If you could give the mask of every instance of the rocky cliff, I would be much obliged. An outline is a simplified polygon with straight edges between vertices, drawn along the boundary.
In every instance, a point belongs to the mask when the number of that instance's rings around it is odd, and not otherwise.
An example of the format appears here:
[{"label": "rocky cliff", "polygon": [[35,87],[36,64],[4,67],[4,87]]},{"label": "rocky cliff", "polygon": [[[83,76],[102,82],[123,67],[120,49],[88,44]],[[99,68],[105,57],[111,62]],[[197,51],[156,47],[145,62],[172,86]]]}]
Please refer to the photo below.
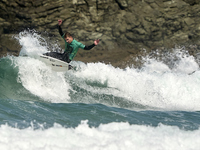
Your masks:
[{"label": "rocky cliff", "polygon": [[18,55],[20,48],[19,44],[11,38],[13,34],[18,34],[19,32],[29,28],[42,33],[45,32],[50,36],[52,40],[58,40],[63,48],[64,43],[60,37],[57,28],[57,20],[60,19],[64,20],[62,27],[64,32],[69,31],[79,41],[85,44],[91,44],[94,39],[101,38],[101,43],[96,48],[91,51],[87,52],[80,50],[74,60],[89,61],[101,61],[113,63],[116,66],[120,66],[121,62],[129,59],[131,55],[138,56],[142,49],[146,49],[147,52],[157,49],[172,48],[176,45],[182,45],[186,46],[191,45],[200,45],[200,4],[199,0],[56,0],[58,1],[50,0],[0,0],[0,49],[1,57],[7,53]]}]

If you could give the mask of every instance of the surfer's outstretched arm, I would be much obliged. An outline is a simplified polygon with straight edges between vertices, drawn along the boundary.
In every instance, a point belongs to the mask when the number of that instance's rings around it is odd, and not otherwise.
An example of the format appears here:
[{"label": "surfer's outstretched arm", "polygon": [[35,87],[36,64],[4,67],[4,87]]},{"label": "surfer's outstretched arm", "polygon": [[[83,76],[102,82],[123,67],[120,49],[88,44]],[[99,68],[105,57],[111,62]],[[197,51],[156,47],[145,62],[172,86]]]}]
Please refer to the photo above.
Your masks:
[{"label": "surfer's outstretched arm", "polygon": [[94,44],[87,46],[85,46],[84,50],[89,50],[93,48],[94,46],[98,45],[98,44],[100,40],[98,40],[100,39],[96,40],[95,39]]},{"label": "surfer's outstretched arm", "polygon": [[84,47],[84,50],[90,50],[91,49],[96,45],[94,44],[87,46]]},{"label": "surfer's outstretched arm", "polygon": [[58,20],[58,29],[61,36],[65,35],[64,34],[61,27],[62,21],[63,20]]}]

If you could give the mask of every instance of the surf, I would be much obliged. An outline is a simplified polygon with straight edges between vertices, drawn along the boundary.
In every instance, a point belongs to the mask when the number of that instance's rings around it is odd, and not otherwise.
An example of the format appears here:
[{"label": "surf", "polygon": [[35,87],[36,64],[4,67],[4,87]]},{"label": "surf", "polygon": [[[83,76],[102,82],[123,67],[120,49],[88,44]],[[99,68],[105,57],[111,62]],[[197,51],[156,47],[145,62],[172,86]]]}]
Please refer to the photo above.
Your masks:
[{"label": "surf", "polygon": [[[36,55],[48,52],[51,46],[48,45],[48,41],[36,32],[32,33],[33,32],[24,31],[19,34],[17,38],[22,46],[19,57],[9,56],[0,59],[5,62],[7,67],[8,78],[6,78],[1,74],[1,79],[3,83],[4,77],[8,83],[10,78],[14,80],[12,84],[19,86],[19,88],[15,88],[16,97],[18,99],[30,99],[29,97],[32,97],[37,100],[53,103],[98,103],[110,106],[133,109],[151,109],[174,110],[199,110],[200,108],[199,100],[200,95],[198,91],[200,87],[200,74],[197,60],[192,56],[188,55],[183,49],[177,48],[160,59],[156,59],[155,57],[147,56],[143,57],[144,65],[139,68],[135,67],[119,68],[113,67],[112,65],[99,62],[95,63],[85,63],[78,61],[73,61],[70,63],[78,69],[76,70],[63,73],[56,72],[35,57]],[[14,98],[14,94],[11,96],[5,92],[4,97]],[[5,65],[1,65],[1,70],[5,69]],[[28,93],[29,96],[24,96],[27,94],[22,94],[23,92]],[[3,84],[0,89],[7,85]],[[12,72],[14,72],[14,76],[11,76]],[[53,49],[57,47],[57,44]],[[10,91],[9,89],[4,91]]]},{"label": "surf", "polygon": [[[17,147],[22,150],[28,148],[37,150],[42,149],[48,149],[53,147],[53,149],[60,149],[62,146],[62,149],[83,149],[87,150],[100,149],[133,149],[131,148],[140,149],[149,149],[150,146],[153,149],[163,149],[165,150],[170,149],[175,150],[180,148],[184,150],[191,149],[198,149],[199,145],[199,140],[200,130],[190,131],[185,131],[181,130],[176,127],[172,126],[166,126],[161,124],[157,127],[146,126],[142,125],[131,125],[128,123],[117,123],[101,124],[98,128],[93,127],[91,128],[87,125],[87,120],[82,122],[75,128],[65,128],[58,124],[54,124],[53,127],[45,130],[41,128],[42,129],[35,130],[34,131],[32,127],[20,130],[6,125],[1,125],[0,128],[1,135],[0,136],[1,147],[5,147],[3,148],[13,150]],[[9,141],[13,142],[11,145]],[[18,140],[16,140],[16,135],[17,137]],[[3,139],[10,139],[6,140]]]}]

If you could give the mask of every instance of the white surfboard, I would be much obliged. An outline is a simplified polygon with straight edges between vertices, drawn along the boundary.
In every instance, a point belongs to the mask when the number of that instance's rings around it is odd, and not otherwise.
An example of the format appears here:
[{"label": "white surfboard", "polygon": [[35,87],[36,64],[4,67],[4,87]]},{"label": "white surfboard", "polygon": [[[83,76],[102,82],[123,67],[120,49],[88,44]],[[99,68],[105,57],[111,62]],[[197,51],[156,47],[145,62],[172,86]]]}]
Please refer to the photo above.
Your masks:
[{"label": "white surfboard", "polygon": [[51,69],[55,71],[60,72],[69,71],[67,70],[71,69],[71,65],[69,65],[69,63],[63,61],[49,56],[44,55],[40,55],[39,57],[39,61],[40,60],[46,64],[47,66],[51,67]]}]

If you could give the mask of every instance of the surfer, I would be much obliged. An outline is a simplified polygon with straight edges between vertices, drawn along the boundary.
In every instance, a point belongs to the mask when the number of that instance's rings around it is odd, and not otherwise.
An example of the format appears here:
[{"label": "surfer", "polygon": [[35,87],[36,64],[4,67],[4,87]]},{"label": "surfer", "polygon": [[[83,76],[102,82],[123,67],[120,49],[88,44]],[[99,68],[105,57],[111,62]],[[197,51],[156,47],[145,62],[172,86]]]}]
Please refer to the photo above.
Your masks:
[{"label": "surfer", "polygon": [[84,50],[89,50],[93,48],[94,46],[98,45],[99,41],[100,41],[99,39],[94,41],[94,43],[92,45],[86,46],[83,44],[75,40],[69,32],[63,33],[61,26],[62,22],[62,20],[58,20],[58,29],[61,36],[64,39],[65,43],[65,49],[64,53],[60,53],[54,52],[46,53],[45,55],[53,57],[67,62],[68,63],[70,63],[73,59],[78,51],[79,47],[80,48]]}]

